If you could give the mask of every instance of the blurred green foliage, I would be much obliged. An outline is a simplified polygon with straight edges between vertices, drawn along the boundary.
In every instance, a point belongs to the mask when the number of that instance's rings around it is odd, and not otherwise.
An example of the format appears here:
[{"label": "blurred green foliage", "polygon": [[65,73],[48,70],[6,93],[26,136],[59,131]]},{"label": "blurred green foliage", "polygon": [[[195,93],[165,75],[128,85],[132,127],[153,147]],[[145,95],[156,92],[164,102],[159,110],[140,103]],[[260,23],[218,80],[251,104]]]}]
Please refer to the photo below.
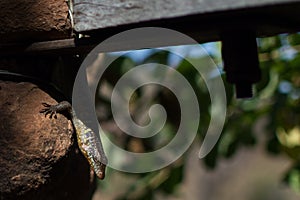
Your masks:
[{"label": "blurred green foliage", "polygon": [[[264,137],[265,150],[273,154],[286,154],[294,164],[282,179],[293,188],[300,191],[300,102],[300,55],[299,51],[300,39],[300,33],[290,35],[282,35],[266,38],[261,38],[257,40],[259,50],[260,64],[263,78],[255,87],[255,96],[250,99],[236,100],[232,85],[228,84],[223,76],[227,97],[227,120],[221,136],[214,148],[203,160],[207,167],[213,169],[221,158],[230,158],[242,147],[256,145],[258,140]],[[170,65],[180,72],[189,81],[197,96],[201,112],[201,119],[199,123],[198,138],[203,139],[210,120],[210,99],[205,83],[195,69],[184,59],[174,64],[170,64],[171,53],[166,50],[154,50],[142,60],[136,61],[129,53],[118,58],[108,69],[99,87],[113,88],[120,77],[129,70],[138,65],[152,62]],[[162,136],[157,136],[144,140],[128,136],[112,129],[108,129],[116,143],[125,149],[137,152],[145,152],[155,150],[173,138],[180,121],[180,108],[175,96],[164,87],[159,87],[152,102],[162,104],[168,113],[168,119],[166,127],[161,132]],[[136,175],[138,181],[132,184],[129,191],[118,199],[129,199],[130,195],[135,194],[135,199],[152,199],[153,193],[159,190],[167,194],[175,192],[177,185],[182,183],[185,155],[173,164],[159,171]],[[109,96],[102,93],[100,88],[96,101],[104,107],[106,111],[105,117],[98,117],[102,124],[113,120],[110,112]],[[144,95],[141,88],[132,97],[130,105],[133,111],[139,106],[137,102]],[[222,65],[221,58],[219,53],[210,53],[204,56],[210,56],[222,71]],[[256,133],[255,125],[264,118],[266,124],[263,128],[263,133]],[[196,57],[189,57],[200,63],[205,63],[203,55]],[[214,43],[213,46],[220,52],[220,43]]]}]

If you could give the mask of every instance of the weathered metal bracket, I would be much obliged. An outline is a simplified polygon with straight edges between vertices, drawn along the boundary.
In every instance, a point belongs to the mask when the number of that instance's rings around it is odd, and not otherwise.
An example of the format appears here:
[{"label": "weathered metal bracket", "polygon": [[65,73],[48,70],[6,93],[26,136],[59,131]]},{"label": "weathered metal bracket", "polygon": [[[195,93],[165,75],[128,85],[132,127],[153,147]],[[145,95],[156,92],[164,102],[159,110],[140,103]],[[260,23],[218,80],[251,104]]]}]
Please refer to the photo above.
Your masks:
[{"label": "weathered metal bracket", "polygon": [[257,49],[256,36],[254,32],[250,30],[233,30],[224,32],[221,36],[222,40],[222,55],[224,63],[224,69],[226,73],[226,78],[228,82],[235,85],[236,93],[236,98],[248,98],[253,96],[252,84],[257,83],[261,78],[261,72],[259,66],[258,53]]}]

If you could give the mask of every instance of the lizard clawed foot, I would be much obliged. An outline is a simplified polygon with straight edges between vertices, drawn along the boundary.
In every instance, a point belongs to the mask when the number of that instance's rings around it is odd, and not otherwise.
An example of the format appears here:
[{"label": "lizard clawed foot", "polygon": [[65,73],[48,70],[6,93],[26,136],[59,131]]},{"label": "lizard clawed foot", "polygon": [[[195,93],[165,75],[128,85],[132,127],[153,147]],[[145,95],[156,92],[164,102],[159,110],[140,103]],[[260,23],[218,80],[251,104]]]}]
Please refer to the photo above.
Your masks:
[{"label": "lizard clawed foot", "polygon": [[39,111],[40,113],[44,113],[46,118],[48,114],[49,116],[50,114],[50,119],[54,116],[55,119],[57,119],[56,111],[57,109],[55,105],[51,105],[43,102],[42,104],[45,108]]}]

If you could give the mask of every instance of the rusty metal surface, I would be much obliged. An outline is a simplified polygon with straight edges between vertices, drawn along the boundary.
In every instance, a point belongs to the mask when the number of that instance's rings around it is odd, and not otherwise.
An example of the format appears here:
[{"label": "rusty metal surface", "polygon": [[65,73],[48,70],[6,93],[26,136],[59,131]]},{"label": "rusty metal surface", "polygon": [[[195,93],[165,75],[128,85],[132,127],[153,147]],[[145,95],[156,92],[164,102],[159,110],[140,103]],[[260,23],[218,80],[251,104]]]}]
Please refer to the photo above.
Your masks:
[{"label": "rusty metal surface", "polygon": [[4,43],[24,41],[34,41],[51,40],[65,38],[70,37],[71,29],[71,24],[68,18],[68,6],[66,0],[38,0],[40,1],[32,0],[0,0],[0,43]]}]

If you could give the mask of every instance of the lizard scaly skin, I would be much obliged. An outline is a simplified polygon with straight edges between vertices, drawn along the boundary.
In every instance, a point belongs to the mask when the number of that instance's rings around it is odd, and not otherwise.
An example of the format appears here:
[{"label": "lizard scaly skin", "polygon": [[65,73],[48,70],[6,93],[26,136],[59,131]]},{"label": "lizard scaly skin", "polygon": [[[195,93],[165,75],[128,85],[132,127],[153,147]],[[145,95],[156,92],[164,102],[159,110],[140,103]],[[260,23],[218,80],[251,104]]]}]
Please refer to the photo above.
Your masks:
[{"label": "lizard scaly skin", "polygon": [[100,179],[104,179],[105,175],[105,171],[107,160],[101,142],[94,132],[89,128],[79,119],[77,117],[74,110],[69,102],[63,101],[55,105],[50,105],[46,103],[42,103],[45,108],[40,111],[40,113],[44,113],[46,117],[49,114],[51,119],[53,115],[56,119],[56,113],[60,113],[66,111],[67,111],[71,118],[72,123],[75,129],[77,137],[78,145],[81,151],[88,161],[90,165],[96,174]]}]

